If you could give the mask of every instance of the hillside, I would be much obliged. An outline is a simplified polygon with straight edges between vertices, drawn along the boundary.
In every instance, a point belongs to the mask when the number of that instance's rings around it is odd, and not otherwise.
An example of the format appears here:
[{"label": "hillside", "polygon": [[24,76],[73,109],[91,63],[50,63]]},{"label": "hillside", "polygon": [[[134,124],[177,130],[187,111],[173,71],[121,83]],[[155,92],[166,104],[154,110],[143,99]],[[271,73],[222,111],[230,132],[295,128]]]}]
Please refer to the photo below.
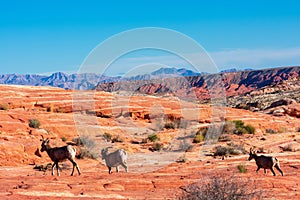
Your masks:
[{"label": "hillside", "polygon": [[[262,113],[239,109],[222,107],[217,109],[208,104],[204,105],[186,101],[173,97],[158,97],[124,92],[119,94],[96,91],[73,91],[50,87],[16,86],[0,85],[1,92],[0,97],[0,198],[5,199],[77,199],[81,198],[94,199],[174,199],[182,192],[181,188],[204,177],[213,171],[229,177],[233,174],[244,179],[250,178],[264,192],[264,196],[268,198],[285,199],[293,198],[300,195],[299,181],[300,157],[299,150],[300,138],[299,129],[300,119],[289,115],[275,116]],[[127,150],[129,154],[129,173],[120,172],[109,175],[103,161],[99,157],[95,160],[89,158],[77,159],[82,172],[82,176],[69,177],[71,164],[66,161],[61,165],[62,169],[61,177],[51,176],[51,171],[47,170],[45,172],[33,169],[36,166],[47,165],[50,161],[46,153],[39,152],[41,135],[50,138],[52,146],[61,146],[77,137],[87,136],[98,145],[90,150],[98,157],[103,146],[111,146]],[[247,161],[248,154],[231,155],[225,160],[212,156],[215,147],[219,145],[225,146],[234,144],[241,145],[248,151],[251,146],[255,146],[263,152],[277,156],[281,162],[281,167],[286,176],[271,176],[270,172],[265,176],[262,171],[255,175],[256,166],[254,161]],[[208,134],[205,140],[199,143],[193,143],[193,138],[200,127],[209,127],[212,123],[221,124],[225,121],[241,120],[247,125],[255,126],[255,134],[236,135],[232,133],[215,143],[210,144],[208,139],[216,133]],[[156,142],[144,141],[150,134],[156,134],[160,139],[161,151],[153,151]],[[38,119],[42,125],[38,129],[29,127],[29,119]],[[247,173],[239,173],[236,167],[241,164],[247,168]],[[113,143],[105,140],[104,136],[110,135],[118,141]],[[293,145],[292,151],[282,151],[288,145]],[[172,128],[169,124],[180,122],[179,126]],[[83,151],[82,147],[77,146],[78,152]]]},{"label": "hillside", "polygon": [[127,81],[104,83],[105,84],[100,83],[96,88],[96,90],[101,91],[113,92],[114,91],[132,91],[145,94],[167,94],[183,98],[192,98],[196,97],[202,99],[210,99],[211,95],[210,94],[215,92],[215,90],[224,90],[227,96],[233,96],[242,95],[262,88],[267,86],[279,84],[286,80],[298,78],[300,74],[300,67],[292,67],[278,68],[259,70],[231,72],[216,74],[207,74],[196,76],[179,77],[160,79],[149,80]]}]

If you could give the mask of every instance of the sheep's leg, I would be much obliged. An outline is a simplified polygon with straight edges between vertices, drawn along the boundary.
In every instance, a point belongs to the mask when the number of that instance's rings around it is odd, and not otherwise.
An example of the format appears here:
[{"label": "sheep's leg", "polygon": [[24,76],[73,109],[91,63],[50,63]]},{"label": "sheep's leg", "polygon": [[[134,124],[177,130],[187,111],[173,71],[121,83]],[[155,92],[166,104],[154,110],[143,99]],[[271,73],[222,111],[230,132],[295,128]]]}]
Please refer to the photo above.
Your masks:
[{"label": "sheep's leg", "polygon": [[56,164],[55,161],[52,165],[52,176],[54,176],[54,168]]},{"label": "sheep's leg", "polygon": [[274,177],[275,176],[276,176],[275,172],[272,166],[270,169],[272,172]]},{"label": "sheep's leg", "polygon": [[81,174],[79,167],[77,164],[77,162],[75,166],[77,170],[79,175]]},{"label": "sheep's leg", "polygon": [[56,163],[57,175],[58,176],[60,176],[60,174],[58,162]]},{"label": "sheep's leg", "polygon": [[283,177],[283,172],[280,168],[279,164],[276,164],[275,167],[281,174]]},{"label": "sheep's leg", "polygon": [[128,172],[128,168],[126,164],[124,163],[120,164],[123,166],[126,172]]},{"label": "sheep's leg", "polygon": [[267,174],[267,172],[265,168],[264,169],[264,174]]},{"label": "sheep's leg", "polygon": [[116,172],[119,172],[119,166],[116,166]]},{"label": "sheep's leg", "polygon": [[109,170],[109,174],[111,174],[111,167],[108,167]]},{"label": "sheep's leg", "polygon": [[71,175],[72,177],[74,172],[75,166],[75,165],[72,161],[73,167]]},{"label": "sheep's leg", "polygon": [[80,170],[77,164],[74,160],[70,159],[69,159],[72,164],[73,164],[73,168],[72,170],[71,177],[72,175],[73,177],[75,166],[77,170],[79,175],[81,174]]},{"label": "sheep's leg", "polygon": [[256,172],[257,174],[260,169],[260,167],[258,165]]}]

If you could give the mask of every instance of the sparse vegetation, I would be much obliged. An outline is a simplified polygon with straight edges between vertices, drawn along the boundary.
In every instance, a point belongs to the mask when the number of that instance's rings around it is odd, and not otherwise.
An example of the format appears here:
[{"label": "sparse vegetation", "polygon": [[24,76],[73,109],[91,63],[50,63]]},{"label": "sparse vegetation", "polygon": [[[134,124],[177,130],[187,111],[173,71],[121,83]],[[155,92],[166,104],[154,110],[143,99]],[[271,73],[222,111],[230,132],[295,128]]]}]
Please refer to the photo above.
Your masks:
[{"label": "sparse vegetation", "polygon": [[34,128],[39,128],[41,124],[40,123],[38,119],[30,119],[29,122],[29,127]]},{"label": "sparse vegetation", "polygon": [[103,135],[104,139],[108,142],[110,142],[112,138],[112,135],[109,133],[105,132]]},{"label": "sparse vegetation", "polygon": [[90,158],[94,159],[98,158],[98,154],[96,152],[96,145],[95,141],[91,139],[87,136],[84,135],[74,139],[73,138],[73,142],[78,146],[80,146],[80,150],[76,156],[77,158],[81,159],[86,158]]},{"label": "sparse vegetation", "polygon": [[227,200],[231,200],[235,199],[236,200],[240,199],[244,200],[257,199],[262,199],[262,191],[256,191],[254,183],[249,179],[247,180],[233,176],[228,177],[220,174],[216,174],[218,175],[213,175],[207,176],[200,181],[193,183],[181,188],[183,190],[182,195],[177,199],[182,200],[213,200],[218,199]]},{"label": "sparse vegetation", "polygon": [[271,128],[267,128],[266,131],[266,133],[272,134],[276,134],[277,132],[277,131]]},{"label": "sparse vegetation", "polygon": [[223,134],[225,135],[222,134],[219,138],[219,140],[217,141],[222,142],[226,142],[231,141],[231,136],[228,134]]},{"label": "sparse vegetation", "polygon": [[237,166],[238,169],[240,173],[246,173],[247,171],[246,167],[244,166],[246,165],[241,164]]},{"label": "sparse vegetation", "polygon": [[67,138],[64,136],[62,136],[61,139],[64,143],[65,142],[67,141]]},{"label": "sparse vegetation", "polygon": [[219,156],[236,155],[245,154],[246,152],[245,147],[244,149],[243,145],[237,145],[233,143],[229,143],[228,146],[217,146],[215,149],[214,157],[215,156]]},{"label": "sparse vegetation", "polygon": [[203,128],[199,128],[197,131],[195,136],[193,140],[193,143],[199,143],[203,142],[207,133],[208,127],[201,127]]},{"label": "sparse vegetation", "polygon": [[153,150],[156,151],[160,151],[162,149],[163,145],[164,144],[159,143],[155,143],[153,146]]},{"label": "sparse vegetation", "polygon": [[152,142],[158,141],[159,140],[159,136],[158,138],[157,134],[152,134],[148,136],[148,140]]},{"label": "sparse vegetation", "polygon": [[124,139],[119,135],[116,136],[111,139],[112,144],[113,143],[114,143],[118,142],[120,143],[124,142]]},{"label": "sparse vegetation", "polygon": [[194,140],[193,138],[193,143],[200,143],[204,141],[204,136],[202,135],[195,135]]},{"label": "sparse vegetation", "polygon": [[238,135],[249,134],[254,134],[255,132],[255,128],[253,126],[249,125],[244,125],[244,122],[240,120],[235,120],[233,121],[235,124],[235,131],[234,129],[233,133]]},{"label": "sparse vegetation", "polygon": [[175,129],[176,127],[176,126],[175,122],[167,122],[166,124],[165,122],[164,128],[169,129]]}]

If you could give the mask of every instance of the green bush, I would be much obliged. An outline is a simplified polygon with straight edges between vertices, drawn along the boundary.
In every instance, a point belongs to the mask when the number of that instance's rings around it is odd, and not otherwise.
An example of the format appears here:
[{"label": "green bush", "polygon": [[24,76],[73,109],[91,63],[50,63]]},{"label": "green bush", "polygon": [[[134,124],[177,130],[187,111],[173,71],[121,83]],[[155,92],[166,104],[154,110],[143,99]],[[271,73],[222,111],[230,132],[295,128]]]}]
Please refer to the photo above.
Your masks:
[{"label": "green bush", "polygon": [[253,126],[249,125],[248,125],[244,127],[248,134],[254,134],[255,132],[255,128]]},{"label": "green bush", "polygon": [[158,138],[157,134],[152,134],[148,136],[148,139],[152,142],[158,141],[159,140],[159,136]]},{"label": "green bush", "polygon": [[206,136],[208,129],[208,127],[202,127],[198,129],[196,133],[196,135],[202,135],[204,138]]},{"label": "green bush", "polygon": [[246,173],[247,171],[246,167],[244,167],[246,166],[241,164],[237,166],[238,169],[240,173]]},{"label": "green bush", "polygon": [[153,147],[153,150],[156,151],[160,151],[162,149],[163,145],[160,143],[155,143]]},{"label": "green bush", "polygon": [[233,122],[235,123],[235,127],[238,128],[243,128],[244,126],[244,122],[241,120],[234,120]]},{"label": "green bush", "polygon": [[204,141],[204,136],[202,135],[195,135],[194,140],[193,138],[193,143],[199,143]]},{"label": "green bush", "polygon": [[[245,123],[241,120],[235,120],[230,123],[231,122],[226,122],[224,127],[224,131],[223,132],[225,133],[232,132],[237,135],[250,134],[254,134],[255,132],[255,128],[253,126],[249,125],[245,125]],[[234,125],[236,126],[232,127],[232,123],[236,124]]]},{"label": "green bush", "polygon": [[38,119],[30,119],[29,122],[29,127],[34,128],[39,128],[40,127],[40,123]]}]

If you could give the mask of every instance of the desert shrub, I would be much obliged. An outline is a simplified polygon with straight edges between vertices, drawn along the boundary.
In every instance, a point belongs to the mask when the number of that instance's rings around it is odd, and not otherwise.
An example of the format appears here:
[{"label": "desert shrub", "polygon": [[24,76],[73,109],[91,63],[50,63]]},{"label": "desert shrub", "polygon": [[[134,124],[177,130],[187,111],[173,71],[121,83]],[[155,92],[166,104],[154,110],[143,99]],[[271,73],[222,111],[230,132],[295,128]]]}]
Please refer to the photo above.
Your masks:
[{"label": "desert shrub", "polygon": [[246,173],[247,171],[246,167],[244,166],[246,165],[241,164],[237,166],[238,169],[240,173]]},{"label": "desert shrub", "polygon": [[254,127],[250,125],[247,125],[244,127],[248,134],[254,134],[255,132],[255,128]]},{"label": "desert shrub", "polygon": [[29,122],[29,127],[34,128],[39,128],[40,127],[40,123],[38,119],[30,119]]},{"label": "desert shrub", "polygon": [[236,155],[245,154],[246,152],[245,148],[241,145],[238,145],[231,143],[229,144],[227,145],[229,146],[217,146],[215,149],[214,157],[215,156],[221,156],[232,155]]},{"label": "desert shrub", "polygon": [[247,133],[247,130],[244,128],[238,127],[240,128],[236,128],[233,133],[237,135],[242,135]]},{"label": "desert shrub", "polygon": [[163,145],[164,144],[159,143],[155,143],[153,146],[153,150],[156,151],[160,151],[162,149]]},{"label": "desert shrub", "polygon": [[228,155],[228,149],[226,147],[222,146],[217,146],[215,149],[214,157],[215,156],[224,156]]},{"label": "desert shrub", "polygon": [[158,141],[159,140],[159,136],[158,138],[157,134],[152,134],[148,136],[148,140],[150,140],[152,142]]},{"label": "desert shrub", "polygon": [[231,141],[231,138],[229,134],[223,134],[225,135],[221,135],[218,140],[220,142],[224,142]]},{"label": "desert shrub", "polygon": [[8,110],[9,108],[9,104],[7,103],[3,103],[1,104],[0,105],[0,110]]},{"label": "desert shrub", "polygon": [[235,123],[235,127],[238,128],[243,128],[244,126],[244,122],[241,120],[234,120],[233,122]]},{"label": "desert shrub", "polygon": [[78,154],[75,156],[80,159],[86,158],[90,158],[94,159],[98,158],[98,154],[96,152],[96,145],[95,141],[88,137],[89,136],[84,135],[77,138],[75,138],[72,140],[77,146],[81,146],[80,147]]},{"label": "desert shrub", "polygon": [[228,177],[220,174],[211,175],[201,179],[202,180],[188,185],[184,187],[180,187],[183,191],[181,195],[179,196],[178,200],[213,200],[217,199],[224,200],[239,200],[262,199],[262,192],[256,189],[255,183],[250,180],[252,179],[243,179],[238,177],[232,176]]},{"label": "desert shrub", "polygon": [[235,130],[234,128],[233,133],[238,135],[249,134],[254,134],[255,132],[255,128],[253,126],[249,125],[244,125],[244,122],[240,120],[233,120],[235,121],[231,121],[235,124]]},{"label": "desert shrub", "polygon": [[104,139],[108,142],[111,141],[112,137],[113,136],[109,133],[105,132],[103,135]]},{"label": "desert shrub", "polygon": [[176,126],[175,122],[167,122],[166,124],[165,122],[164,128],[169,129],[175,129],[176,127]]},{"label": "desert shrub", "polygon": [[196,133],[196,135],[202,135],[204,138],[206,136],[208,129],[208,127],[202,127],[198,129]]},{"label": "desert shrub", "polygon": [[96,159],[98,158],[98,154],[93,150],[89,150],[85,147],[80,147],[78,154],[77,153],[76,158],[81,159],[88,158],[92,159]]},{"label": "desert shrub", "polygon": [[266,133],[275,134],[277,133],[274,129],[268,128],[266,129]]},{"label": "desert shrub", "polygon": [[64,136],[62,136],[61,139],[64,143],[65,142],[67,141],[67,138]]},{"label": "desert shrub", "polygon": [[298,127],[297,130],[297,132],[300,132],[300,127]]},{"label": "desert shrub", "polygon": [[223,128],[223,133],[221,134],[229,134],[233,133],[236,128],[236,124],[232,121],[226,121]]},{"label": "desert shrub", "polygon": [[119,135],[116,136],[111,139],[112,144],[113,143],[120,142],[120,143],[124,142],[124,139]]},{"label": "desert shrub", "polygon": [[204,141],[204,136],[202,135],[195,135],[194,140],[193,138],[193,143],[199,143]]},{"label": "desert shrub", "polygon": [[202,127],[198,129],[193,140],[193,143],[199,143],[203,141],[204,141],[206,135],[208,130],[208,127]]}]

